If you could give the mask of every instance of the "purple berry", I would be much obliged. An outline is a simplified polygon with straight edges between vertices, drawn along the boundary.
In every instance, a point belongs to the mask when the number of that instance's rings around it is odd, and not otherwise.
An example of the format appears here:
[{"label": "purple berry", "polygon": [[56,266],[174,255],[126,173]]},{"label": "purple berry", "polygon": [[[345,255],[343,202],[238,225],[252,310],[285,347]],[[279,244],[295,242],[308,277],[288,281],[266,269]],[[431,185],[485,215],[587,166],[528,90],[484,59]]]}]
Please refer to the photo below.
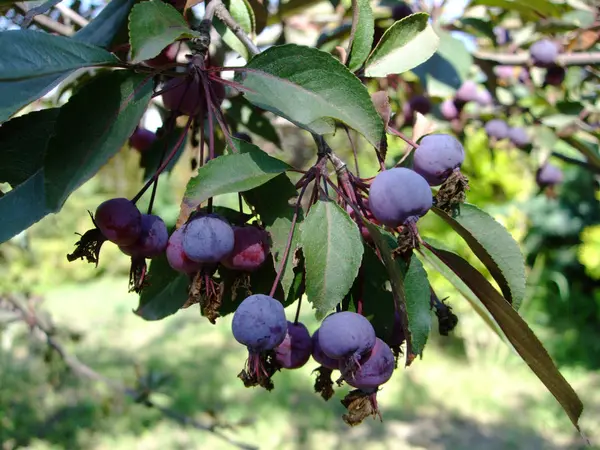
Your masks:
[{"label": "purple berry", "polygon": [[404,223],[409,219],[416,220],[427,213],[432,206],[432,194],[428,183],[423,177],[414,171],[406,168],[393,168],[379,173],[371,185],[369,199],[369,203],[372,213],[379,222],[394,228]]},{"label": "purple berry", "polygon": [[530,46],[529,51],[532,60],[534,64],[539,67],[548,67],[554,64],[559,54],[559,48],[556,43],[548,39],[543,39],[537,42],[536,42]]},{"label": "purple berry", "polygon": [[409,5],[404,2],[401,2],[393,7],[392,10],[392,18],[396,21],[400,20],[414,13],[412,9]]},{"label": "purple berry", "polygon": [[185,226],[183,232],[183,248],[186,255],[193,261],[204,263],[215,263],[227,257],[234,250],[235,237],[233,229],[226,220],[216,215],[206,215],[194,219]]},{"label": "purple berry", "polygon": [[437,186],[443,183],[448,177],[454,169],[460,167],[465,157],[464,148],[457,139],[450,135],[444,134],[436,134],[426,136],[422,139],[414,154],[413,169],[428,182],[430,186]]},{"label": "purple berry", "polygon": [[496,43],[499,45],[503,45],[507,44],[510,40],[510,35],[508,30],[502,27],[495,27],[493,31],[496,37]]},{"label": "purple berry", "polygon": [[455,97],[458,101],[465,103],[472,101],[477,101],[478,87],[476,83],[470,80],[466,80],[456,92]]},{"label": "purple berry", "polygon": [[130,245],[136,242],[142,230],[142,217],[140,212],[135,205],[129,200],[125,198],[115,198],[106,201],[99,205],[94,216],[95,223],[105,237],[112,242],[118,245]]},{"label": "purple berry", "polygon": [[456,105],[453,99],[448,99],[441,103],[440,107],[440,111],[443,117],[447,120],[452,120],[458,118],[459,114],[459,110]]},{"label": "purple berry", "polygon": [[164,92],[162,97],[165,108],[171,111],[176,111],[189,116],[194,116],[198,114],[203,107],[204,99],[204,91],[199,80],[192,77],[182,78],[184,77],[177,77],[166,82],[163,88]]},{"label": "purple berry", "polygon": [[129,139],[129,146],[137,150],[142,153],[148,150],[156,140],[157,138],[155,133],[151,131],[144,128],[138,127],[134,132]]},{"label": "purple berry", "polygon": [[265,261],[270,250],[269,243],[269,237],[267,232],[255,226],[248,226],[244,227],[233,227],[234,235],[234,247],[230,254],[220,261],[224,266],[230,269],[251,272],[260,268]]},{"label": "purple berry", "polygon": [[499,79],[506,80],[511,80],[515,78],[516,78],[516,74],[515,67],[513,66],[499,65],[494,67],[494,71],[496,75]]},{"label": "purple berry", "polygon": [[170,266],[175,270],[179,272],[190,274],[198,272],[203,265],[188,258],[183,249],[183,228],[179,228],[172,233],[168,241],[168,244],[166,250],[166,255]]},{"label": "purple berry", "polygon": [[363,356],[371,350],[375,344],[376,337],[374,329],[369,321],[363,316],[353,312],[345,311],[330,315],[323,321],[319,330],[319,343],[320,347],[325,354],[331,358],[336,359],[347,359],[357,363],[361,361]]},{"label": "purple berry", "polygon": [[392,347],[398,347],[402,345],[406,340],[401,316],[399,312],[395,310],[394,317],[394,321],[392,331],[387,343]]},{"label": "purple berry", "polygon": [[525,129],[521,127],[511,127],[508,132],[508,137],[513,144],[518,148],[524,148],[530,143],[530,139]]},{"label": "purple berry", "polygon": [[553,186],[562,182],[563,180],[563,174],[561,169],[549,163],[545,163],[536,173],[536,178],[537,184],[541,187]]},{"label": "purple berry", "polygon": [[306,327],[301,323],[294,324],[288,321],[286,335],[282,343],[277,346],[275,350],[276,354],[276,359],[280,366],[287,369],[294,369],[304,366],[310,357],[312,352],[312,342],[311,337]]},{"label": "purple berry", "polygon": [[557,86],[561,85],[565,79],[566,73],[564,68],[559,66],[552,66],[547,69],[545,76],[545,81],[544,81],[546,85]]},{"label": "purple berry", "polygon": [[250,353],[260,353],[268,350],[272,350],[283,342],[286,336],[287,328],[287,322],[283,306],[280,302],[269,296],[261,294],[256,294],[248,297],[241,302],[234,314],[232,324],[232,331],[235,339],[249,349]]},{"label": "purple berry", "polygon": [[340,361],[340,367],[344,379],[349,385],[367,392],[376,389],[390,379],[395,368],[395,358],[389,346],[378,337],[374,346],[366,358],[362,360],[360,366],[355,370],[349,371],[346,367],[344,361]]},{"label": "purple berry", "polygon": [[479,91],[478,90],[476,101],[480,106],[489,106],[493,105],[493,98],[491,94],[488,90],[484,89]]},{"label": "purple berry", "polygon": [[494,138],[499,140],[508,137],[509,128],[505,121],[498,119],[492,119],[485,124],[485,130],[488,137]]},{"label": "purple berry", "polygon": [[420,95],[413,97],[408,101],[412,110],[412,111],[420,113],[424,115],[429,113],[431,109],[431,104],[430,100],[426,97]]},{"label": "purple berry", "polygon": [[316,330],[312,337],[312,356],[315,361],[321,365],[332,370],[337,370],[339,364],[337,359],[331,358],[324,353],[320,346],[319,341],[319,329]]},{"label": "purple berry", "polygon": [[145,214],[141,216],[142,229],[139,238],[134,244],[127,246],[120,246],[121,251],[126,254],[133,257],[153,258],[163,253],[167,247],[169,237],[165,223],[160,217],[150,214]]}]

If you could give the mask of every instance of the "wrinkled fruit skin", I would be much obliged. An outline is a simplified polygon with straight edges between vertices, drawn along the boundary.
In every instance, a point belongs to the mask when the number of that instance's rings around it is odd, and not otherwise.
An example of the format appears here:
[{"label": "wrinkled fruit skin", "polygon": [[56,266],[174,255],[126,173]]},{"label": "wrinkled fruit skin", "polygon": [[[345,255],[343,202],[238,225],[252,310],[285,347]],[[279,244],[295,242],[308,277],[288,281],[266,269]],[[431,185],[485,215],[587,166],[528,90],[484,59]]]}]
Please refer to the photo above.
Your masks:
[{"label": "wrinkled fruit skin", "polygon": [[286,336],[287,328],[287,322],[283,306],[280,302],[266,295],[260,294],[256,294],[248,297],[241,302],[234,314],[232,324],[232,331],[235,339],[239,342],[247,347],[251,353],[260,353],[268,350],[272,350],[283,342]]},{"label": "wrinkled fruit skin", "polygon": [[554,64],[559,54],[559,48],[555,43],[548,39],[543,39],[537,42],[536,42],[530,46],[529,51],[532,60],[534,64],[539,67],[548,67]]},{"label": "wrinkled fruit skin", "polygon": [[206,215],[194,219],[185,225],[183,232],[183,249],[188,258],[194,261],[202,263],[215,263],[227,257],[234,250],[235,237],[233,229],[226,220],[216,215]]},{"label": "wrinkled fruit skin", "polygon": [[537,170],[536,179],[537,183],[540,187],[544,187],[551,186],[561,183],[563,180],[563,174],[561,169],[551,164],[547,163]]},{"label": "wrinkled fruit skin", "polygon": [[311,356],[312,350],[312,342],[311,337],[306,327],[301,323],[293,324],[295,323],[287,321],[287,333],[282,343],[275,349],[276,355],[276,359],[280,366],[287,369],[294,369],[304,366]]},{"label": "wrinkled fruit skin", "polygon": [[[176,42],[171,44],[165,48],[155,57],[151,59],[145,61],[145,64],[151,67],[160,67],[175,63],[177,58],[178,51],[180,46],[180,42]],[[183,5],[185,7],[185,1]]]},{"label": "wrinkled fruit skin", "polygon": [[456,93],[455,98],[459,101],[465,103],[472,101],[476,101],[478,96],[478,87],[476,83],[467,79],[461,86]]},{"label": "wrinkled fruit skin", "polygon": [[203,265],[188,258],[183,249],[183,228],[179,228],[172,233],[168,241],[168,244],[166,250],[166,254],[169,265],[175,270],[182,273],[190,274],[198,272]]},{"label": "wrinkled fruit skin", "polygon": [[432,206],[432,194],[428,183],[423,177],[414,171],[406,168],[393,168],[379,173],[371,185],[369,197],[369,204],[372,212],[377,220],[384,224],[394,228],[404,223],[410,218],[417,218],[426,214]]},{"label": "wrinkled fruit skin", "polygon": [[186,78],[178,77],[170,80],[166,82],[163,88],[165,91],[162,95],[162,97],[165,108],[171,111],[176,111],[189,116],[195,116],[203,109],[204,97],[204,91],[198,79],[191,77]]},{"label": "wrinkled fruit skin", "polygon": [[514,127],[509,129],[508,133],[508,137],[513,144],[518,148],[524,148],[530,143],[530,139],[525,129],[520,127]]},{"label": "wrinkled fruit skin", "polygon": [[270,251],[268,233],[262,229],[252,226],[244,227],[233,227],[234,237],[234,247],[231,253],[220,262],[229,269],[250,272],[254,271],[261,267]]},{"label": "wrinkled fruit skin", "polygon": [[136,242],[140,235],[142,228],[142,216],[140,212],[132,202],[125,198],[115,198],[106,201],[99,205],[94,216],[95,223],[105,237],[112,242],[118,245],[130,245]]},{"label": "wrinkled fruit skin", "polygon": [[556,86],[560,86],[563,82],[565,78],[566,73],[564,68],[559,66],[553,66],[548,68],[546,72],[544,81],[546,85]]},{"label": "wrinkled fruit skin", "polygon": [[428,182],[430,186],[437,186],[443,183],[448,177],[454,169],[460,167],[465,157],[464,148],[457,139],[450,135],[442,134],[424,136],[414,154],[414,171],[421,175]]},{"label": "wrinkled fruit skin", "polygon": [[137,150],[142,153],[148,150],[153,144],[156,141],[157,137],[155,133],[147,129],[138,127],[134,132],[129,139],[129,146]]},{"label": "wrinkled fruit skin", "polygon": [[448,99],[441,103],[440,108],[440,112],[443,117],[447,120],[452,120],[458,118],[459,114],[459,110],[456,105],[453,99]]},{"label": "wrinkled fruit skin", "polygon": [[312,356],[315,361],[324,367],[329,369],[334,370],[338,369],[339,364],[337,359],[331,358],[324,353],[320,346],[319,341],[319,329],[316,330],[312,337]]},{"label": "wrinkled fruit skin", "polygon": [[323,321],[319,330],[319,346],[326,355],[333,359],[354,358],[357,362],[372,349],[375,344],[376,338],[375,332],[370,322],[363,316],[353,312],[343,311],[329,316]]},{"label": "wrinkled fruit skin", "polygon": [[508,137],[509,129],[508,125],[503,120],[497,119],[492,119],[485,124],[485,130],[488,137],[494,138],[499,140]]},{"label": "wrinkled fruit skin", "polygon": [[[378,337],[373,348],[366,358],[363,359],[359,368],[351,373],[345,370],[342,373],[343,378],[349,385],[362,390],[372,390],[387,382],[391,377],[395,368],[395,358],[389,346]],[[340,362],[340,369],[343,369],[343,362]]]},{"label": "wrinkled fruit skin", "polygon": [[150,214],[144,214],[141,219],[142,227],[140,235],[138,239],[134,244],[127,246],[120,246],[121,251],[126,254],[134,257],[153,258],[161,254],[166,250],[169,238],[167,228],[163,220],[158,216]]}]

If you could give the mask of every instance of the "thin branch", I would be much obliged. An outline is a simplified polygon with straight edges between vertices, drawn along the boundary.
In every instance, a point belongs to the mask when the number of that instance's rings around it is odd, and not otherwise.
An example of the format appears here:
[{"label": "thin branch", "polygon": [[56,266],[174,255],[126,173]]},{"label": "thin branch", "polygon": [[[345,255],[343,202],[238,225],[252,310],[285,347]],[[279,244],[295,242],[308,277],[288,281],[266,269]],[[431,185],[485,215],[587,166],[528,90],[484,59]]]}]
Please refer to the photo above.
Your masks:
[{"label": "thin branch", "polygon": [[235,441],[216,429],[216,425],[207,425],[171,409],[158,405],[151,400],[147,391],[130,388],[97,372],[82,362],[75,356],[68,353],[61,343],[53,337],[54,329],[44,324],[33,308],[24,306],[21,302],[9,296],[3,298],[21,313],[22,320],[32,328],[35,328],[42,332],[47,343],[61,358],[68,368],[75,374],[82,377],[101,382],[116,391],[146,406],[157,410],[167,417],[182,425],[209,432],[238,448],[246,450],[256,450],[256,447]]},{"label": "thin branch", "polygon": [[51,8],[55,6],[63,0],[49,0],[40,5],[29,10],[28,10],[21,25],[23,28],[27,28],[31,23],[34,18],[39,15],[42,15],[49,11]]},{"label": "thin branch", "polygon": [[89,21],[76,12],[72,9],[60,3],[54,6],[63,16],[70,19],[75,23],[81,27],[88,25]]},{"label": "thin branch", "polygon": [[[529,53],[510,54],[483,52],[475,52],[473,55],[476,60],[487,61],[493,64],[516,66],[526,66],[530,65],[530,58]],[[579,52],[575,53],[568,53],[560,54],[557,59],[557,64],[561,66],[575,66],[596,65],[600,64],[600,52]]]},{"label": "thin branch", "polygon": [[[60,23],[54,20],[49,17],[42,15],[34,15],[31,19],[40,27],[47,31],[54,32],[64,36],[72,36],[74,32],[73,28]],[[16,9],[27,16],[29,11],[27,7],[24,3],[19,2],[14,5]],[[21,23],[21,27],[25,28],[24,27],[23,23]]]},{"label": "thin branch", "polygon": [[212,6],[214,13],[235,35],[246,48],[251,56],[256,56],[261,52],[258,48],[252,41],[242,28],[231,15],[221,0],[210,0],[212,1],[208,4]]}]

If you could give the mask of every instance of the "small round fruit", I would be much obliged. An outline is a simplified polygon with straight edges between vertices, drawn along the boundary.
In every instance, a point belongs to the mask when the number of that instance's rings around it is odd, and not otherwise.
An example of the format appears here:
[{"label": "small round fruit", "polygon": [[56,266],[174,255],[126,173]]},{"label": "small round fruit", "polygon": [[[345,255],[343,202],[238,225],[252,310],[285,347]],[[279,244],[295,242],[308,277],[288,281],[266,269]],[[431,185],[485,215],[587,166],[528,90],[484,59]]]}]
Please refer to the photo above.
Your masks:
[{"label": "small round fruit", "polygon": [[366,358],[363,358],[359,367],[355,370],[349,370],[345,369],[344,361],[340,361],[340,368],[342,372],[343,379],[351,386],[365,391],[369,391],[377,388],[388,381],[391,377],[395,368],[395,358],[389,346],[378,337],[374,346]]},{"label": "small round fruit", "polygon": [[450,121],[458,118],[460,112],[455,103],[453,99],[448,99],[441,103],[440,108],[440,112],[445,119]]},{"label": "small round fruit", "polygon": [[521,127],[511,127],[508,132],[508,137],[513,144],[518,148],[525,148],[531,142],[526,130]]},{"label": "small round fruit", "polygon": [[470,80],[466,80],[456,92],[455,97],[458,101],[465,103],[472,101],[477,101],[478,87],[476,83]]},{"label": "small round fruit", "polygon": [[321,348],[319,342],[319,329],[316,330],[312,337],[312,356],[315,361],[321,365],[332,370],[337,370],[339,364],[337,359],[332,358],[326,355]]},{"label": "small round fruit", "polygon": [[166,255],[170,266],[175,270],[179,272],[190,274],[198,272],[203,265],[188,258],[183,249],[183,228],[179,228],[172,233],[168,241],[168,244],[166,250]]},{"label": "small round fruit", "polygon": [[127,246],[120,246],[121,251],[126,254],[134,257],[153,258],[163,253],[167,247],[169,237],[166,225],[160,217],[152,214],[143,214],[141,219],[142,229],[139,237],[134,244]]},{"label": "small round fruit", "polygon": [[566,74],[565,69],[559,66],[552,66],[547,69],[544,81],[546,85],[556,86],[560,86],[563,82],[565,78]]},{"label": "small round fruit", "polygon": [[295,323],[287,321],[287,332],[283,342],[276,347],[275,351],[276,355],[276,359],[280,366],[287,369],[295,369],[304,366],[310,357],[312,352],[312,342],[311,337],[306,327],[301,323],[293,324]]},{"label": "small round fruit", "polygon": [[101,203],[98,207],[94,216],[95,223],[105,237],[110,241],[118,245],[130,245],[136,242],[139,237],[142,230],[142,216],[136,205],[126,198],[114,198]]},{"label": "small round fruit", "polygon": [[392,18],[396,21],[400,20],[414,13],[412,9],[407,3],[403,2],[401,2],[393,7],[392,10]]},{"label": "small round fruit", "polygon": [[553,186],[559,184],[563,181],[563,173],[561,169],[549,163],[545,163],[536,173],[536,181],[539,186],[543,188],[549,186]]},{"label": "small round fruit", "polygon": [[432,194],[428,183],[423,177],[414,171],[406,168],[393,168],[379,173],[371,184],[369,198],[369,203],[372,213],[379,222],[394,228],[404,223],[409,219],[415,220],[427,213],[432,206]]},{"label": "small round fruit", "polygon": [[153,132],[144,128],[138,127],[130,137],[129,142],[130,147],[135,149],[142,153],[146,151],[153,145],[157,138],[156,134]]},{"label": "small round fruit", "polygon": [[176,111],[189,116],[195,116],[203,109],[204,97],[204,91],[199,80],[193,77],[177,77],[166,82],[163,88],[164,91],[162,97],[165,108],[171,111]]},{"label": "small round fruit", "polygon": [[536,42],[530,46],[529,51],[532,60],[534,64],[539,67],[548,67],[554,64],[559,54],[559,48],[556,43],[548,39],[543,39],[537,42]]},{"label": "small round fruit", "polygon": [[194,219],[185,225],[183,232],[183,248],[185,253],[191,260],[202,263],[215,263],[227,257],[234,250],[235,237],[233,229],[225,219],[217,215],[205,215]]},{"label": "small round fruit", "polygon": [[409,101],[410,106],[412,111],[420,113],[424,115],[429,113],[431,109],[431,103],[428,98],[421,95],[414,96]]},{"label": "small round fruit", "polygon": [[323,321],[319,330],[319,346],[326,355],[334,359],[352,358],[357,362],[372,349],[375,344],[376,336],[372,324],[363,316],[354,312],[345,311],[332,314]]},{"label": "small round fruit", "polygon": [[421,175],[428,182],[430,186],[437,186],[443,183],[448,177],[454,169],[460,167],[465,157],[464,148],[457,139],[450,135],[444,134],[436,134],[426,136],[422,139],[414,154],[413,167],[415,172]]},{"label": "small round fruit", "polygon": [[494,67],[494,71],[496,75],[499,79],[506,80],[510,80],[515,79],[517,75],[514,66],[499,65]]},{"label": "small round fruit", "polygon": [[234,235],[234,247],[231,253],[220,262],[229,269],[250,272],[254,271],[260,268],[265,261],[270,250],[269,243],[269,236],[267,232],[255,226],[247,226],[243,227],[233,227]]},{"label": "small round fruit", "polygon": [[508,137],[509,128],[505,121],[498,119],[492,119],[485,124],[485,130],[488,137],[494,138],[500,140]]},{"label": "small round fruit", "polygon": [[280,302],[269,296],[261,294],[256,294],[248,297],[242,301],[233,315],[232,330],[235,339],[239,342],[247,347],[251,353],[260,353],[268,350],[272,350],[283,342],[286,336],[287,328],[287,322],[283,306]]},{"label": "small round fruit", "polygon": [[493,105],[493,98],[491,94],[488,90],[484,89],[479,91],[478,90],[476,101],[479,105],[484,107]]}]

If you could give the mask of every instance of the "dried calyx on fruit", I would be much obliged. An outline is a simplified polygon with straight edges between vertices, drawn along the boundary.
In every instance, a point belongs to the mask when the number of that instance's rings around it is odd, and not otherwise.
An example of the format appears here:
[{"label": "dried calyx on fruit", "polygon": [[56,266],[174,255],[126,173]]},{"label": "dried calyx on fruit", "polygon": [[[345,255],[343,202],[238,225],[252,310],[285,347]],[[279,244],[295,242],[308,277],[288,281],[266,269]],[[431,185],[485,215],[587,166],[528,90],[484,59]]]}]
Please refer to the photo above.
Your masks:
[{"label": "dried calyx on fruit", "polygon": [[459,169],[464,160],[465,156],[464,148],[455,137],[445,134],[427,135],[422,139],[414,153],[413,166],[414,171],[423,177],[428,182],[430,186],[437,186],[443,183],[455,169]]}]

